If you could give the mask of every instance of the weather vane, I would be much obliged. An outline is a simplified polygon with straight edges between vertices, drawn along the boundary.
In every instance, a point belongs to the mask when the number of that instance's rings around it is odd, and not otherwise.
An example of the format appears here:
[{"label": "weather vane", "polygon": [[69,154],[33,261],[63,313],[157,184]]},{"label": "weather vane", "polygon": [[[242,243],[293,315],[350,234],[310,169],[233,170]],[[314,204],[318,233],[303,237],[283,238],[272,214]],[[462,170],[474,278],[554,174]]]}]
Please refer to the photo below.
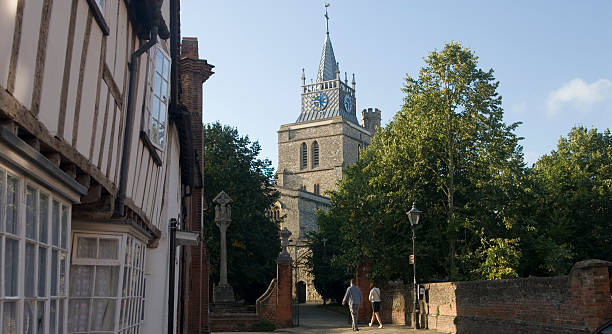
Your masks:
[{"label": "weather vane", "polygon": [[327,10],[327,6],[328,8],[330,5],[329,3],[325,2],[324,3],[325,10],[326,26],[326,34],[329,34],[329,28],[328,21],[329,23],[329,18]]}]

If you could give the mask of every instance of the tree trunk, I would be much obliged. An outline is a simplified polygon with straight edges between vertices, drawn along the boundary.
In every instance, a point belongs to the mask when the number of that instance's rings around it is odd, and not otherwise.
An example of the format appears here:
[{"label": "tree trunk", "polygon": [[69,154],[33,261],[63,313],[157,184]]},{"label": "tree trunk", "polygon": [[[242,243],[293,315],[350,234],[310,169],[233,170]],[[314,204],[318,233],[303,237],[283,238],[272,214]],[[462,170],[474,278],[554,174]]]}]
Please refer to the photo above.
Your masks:
[{"label": "tree trunk", "polygon": [[447,190],[448,188],[447,197],[447,203],[448,207],[447,216],[448,227],[449,247],[449,259],[450,269],[449,276],[452,278],[455,272],[455,238],[454,215],[454,174],[455,170],[454,161],[454,137],[452,132],[453,126],[452,122],[454,113],[448,93],[446,94],[448,106],[447,133],[448,167]]}]

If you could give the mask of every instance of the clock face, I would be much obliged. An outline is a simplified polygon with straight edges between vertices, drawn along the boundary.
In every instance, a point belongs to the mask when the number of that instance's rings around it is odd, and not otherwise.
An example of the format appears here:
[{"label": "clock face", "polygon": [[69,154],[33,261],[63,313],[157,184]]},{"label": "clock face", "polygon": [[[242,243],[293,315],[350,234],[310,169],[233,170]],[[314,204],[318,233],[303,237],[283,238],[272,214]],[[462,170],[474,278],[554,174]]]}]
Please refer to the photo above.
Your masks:
[{"label": "clock face", "polygon": [[312,108],[316,111],[323,111],[326,107],[328,103],[328,99],[327,94],[323,93],[317,93],[313,95],[312,102]]},{"label": "clock face", "polygon": [[352,102],[349,96],[345,96],[344,101],[345,110],[348,112],[350,112],[352,109]]}]

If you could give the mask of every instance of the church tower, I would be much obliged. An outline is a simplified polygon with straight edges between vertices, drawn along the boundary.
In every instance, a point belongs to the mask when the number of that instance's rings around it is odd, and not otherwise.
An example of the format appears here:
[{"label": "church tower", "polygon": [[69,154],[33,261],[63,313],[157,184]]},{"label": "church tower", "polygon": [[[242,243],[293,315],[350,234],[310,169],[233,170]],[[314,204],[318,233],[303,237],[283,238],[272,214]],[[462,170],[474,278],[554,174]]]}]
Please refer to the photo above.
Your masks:
[{"label": "church tower", "polygon": [[356,115],[355,75],[349,85],[346,72],[343,81],[340,74],[339,65],[335,57],[329,32],[329,18],[326,5],[326,34],[317,74],[316,82],[307,84],[304,69],[301,78],[301,109],[297,120],[293,123],[282,125],[278,131],[278,164],[276,186],[281,195],[275,209],[276,213],[283,218],[281,227],[287,227],[292,233],[292,243],[289,248],[292,256],[298,263],[298,282],[296,282],[299,299],[307,301],[321,300],[314,288],[312,280],[303,266],[306,256],[305,238],[307,233],[317,229],[315,209],[329,210],[330,201],[326,191],[334,190],[338,181],[342,179],[344,169],[357,161],[361,150],[369,145],[372,137],[380,123],[380,111],[376,109],[362,110],[362,125],[358,121]]}]

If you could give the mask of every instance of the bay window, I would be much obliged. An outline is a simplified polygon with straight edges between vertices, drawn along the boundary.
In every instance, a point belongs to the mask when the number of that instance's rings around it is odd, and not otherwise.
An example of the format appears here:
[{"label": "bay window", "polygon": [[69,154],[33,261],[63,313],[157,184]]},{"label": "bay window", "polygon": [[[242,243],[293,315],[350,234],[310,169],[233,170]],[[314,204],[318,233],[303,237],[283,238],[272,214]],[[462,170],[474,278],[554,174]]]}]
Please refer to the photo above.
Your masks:
[{"label": "bay window", "polygon": [[144,299],[144,262],[146,247],[143,243],[127,235],[121,234],[95,234],[75,232],[73,241],[72,264],[70,276],[71,285],[70,292],[70,304],[69,311],[71,315],[69,323],[69,333],[139,333],[141,328]]},{"label": "bay window", "polygon": [[2,333],[7,334],[25,333],[29,334],[54,333],[65,333],[67,297],[66,293],[68,265],[68,242],[66,237],[70,232],[70,206],[62,199],[25,177],[0,166],[0,328]]}]

